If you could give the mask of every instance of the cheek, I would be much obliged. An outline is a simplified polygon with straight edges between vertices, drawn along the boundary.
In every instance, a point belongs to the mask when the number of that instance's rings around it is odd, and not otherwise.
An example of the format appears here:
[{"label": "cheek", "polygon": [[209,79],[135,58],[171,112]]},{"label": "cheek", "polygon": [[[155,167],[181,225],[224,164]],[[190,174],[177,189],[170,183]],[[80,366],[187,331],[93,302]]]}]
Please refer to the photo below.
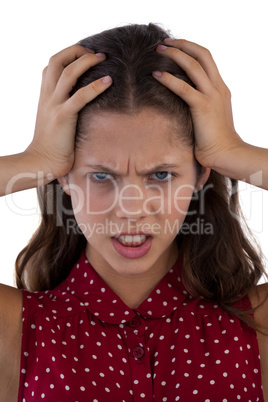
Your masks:
[{"label": "cheek", "polygon": [[116,204],[116,198],[114,194],[95,191],[96,192],[91,192],[87,198],[86,206],[87,212],[87,213],[95,215],[97,215],[101,218],[102,215],[105,215],[110,213],[114,208]]},{"label": "cheek", "polygon": [[113,210],[116,198],[114,192],[104,191],[103,187],[97,188],[83,183],[81,184],[71,185],[70,187],[72,206],[76,221],[79,228],[82,232],[89,243],[96,243],[105,235],[107,235],[109,228],[107,225],[107,219],[110,220],[109,213]]},{"label": "cheek", "polygon": [[169,211],[168,211],[162,216],[162,220],[161,227],[166,239],[170,239],[171,236],[173,240],[177,236],[183,224],[186,217],[193,194],[193,186],[184,184],[177,188],[176,191],[172,193],[172,200]]},{"label": "cheek", "polygon": [[195,175],[187,177],[183,180],[179,180],[174,183],[168,188],[166,188],[165,192],[165,196],[162,204],[163,206],[162,211],[163,215],[167,216],[171,215],[171,219],[183,217],[186,215],[190,205],[195,188]]},{"label": "cheek", "polygon": [[116,191],[107,191],[99,185],[90,186],[90,182],[88,182],[79,186],[75,186],[71,188],[71,196],[73,209],[75,215],[82,215],[88,218],[92,215],[93,216],[99,215],[100,220],[102,215],[108,214],[111,210],[112,211],[116,204]]},{"label": "cheek", "polygon": [[187,212],[195,189],[194,186],[188,184],[184,184],[177,188],[174,194],[173,203],[173,210],[177,212],[179,214],[186,215]]}]

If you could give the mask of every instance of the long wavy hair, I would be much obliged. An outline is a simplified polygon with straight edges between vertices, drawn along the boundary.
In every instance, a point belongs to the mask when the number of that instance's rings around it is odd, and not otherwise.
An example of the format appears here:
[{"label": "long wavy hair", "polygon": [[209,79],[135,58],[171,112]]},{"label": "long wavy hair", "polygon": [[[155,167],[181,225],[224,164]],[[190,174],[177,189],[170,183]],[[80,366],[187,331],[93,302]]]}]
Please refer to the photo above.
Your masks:
[{"label": "long wavy hair", "polygon": [[[193,197],[183,226],[177,237],[179,250],[183,259],[183,280],[186,287],[193,296],[215,301],[226,311],[235,315],[250,325],[256,327],[248,312],[243,311],[234,305],[254,287],[265,272],[262,261],[262,255],[245,223],[240,209],[237,188],[237,181],[223,176],[212,170],[201,197]],[[152,77],[152,70],[164,70],[193,85],[183,70],[172,60],[156,52],[156,47],[171,34],[156,24],[142,25],[133,24],[108,30],[80,41],[80,45],[106,54],[106,61],[91,68],[79,78],[72,93],[93,81],[108,74],[112,76],[113,82],[110,88],[91,102],[80,112],[77,125],[76,146],[82,146],[86,125],[91,114],[100,111],[133,114],[148,106],[177,121],[184,140],[194,148],[194,134],[190,111],[184,101]],[[16,279],[17,287],[32,291],[53,289],[67,277],[82,251],[86,246],[86,239],[79,229],[74,216],[70,197],[63,190],[56,179],[50,183],[37,189],[41,213],[41,223],[26,247],[19,254],[16,261]],[[213,228],[207,234],[200,226]],[[199,230],[193,231],[194,225],[199,225]],[[201,200],[206,207],[202,209]]]}]

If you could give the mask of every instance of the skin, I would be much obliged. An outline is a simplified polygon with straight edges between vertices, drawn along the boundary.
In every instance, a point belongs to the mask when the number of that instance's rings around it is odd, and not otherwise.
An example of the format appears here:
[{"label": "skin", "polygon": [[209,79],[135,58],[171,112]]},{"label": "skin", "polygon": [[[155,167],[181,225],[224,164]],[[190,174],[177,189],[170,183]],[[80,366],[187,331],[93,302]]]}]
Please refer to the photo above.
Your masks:
[{"label": "skin", "polygon": [[[179,222],[178,228],[182,225],[194,191],[200,190],[210,174],[210,169],[203,168],[201,174],[197,175],[197,166],[191,146],[186,146],[171,126],[170,119],[151,109],[146,109],[133,116],[106,112],[91,117],[87,130],[89,139],[76,149],[74,166],[69,174],[59,180],[66,193],[71,196],[77,222],[88,241],[86,253],[91,264],[104,280],[121,298],[131,308],[137,307],[147,296],[174,264],[178,256],[178,252],[175,239],[177,231],[166,230],[174,227],[175,222]],[[114,249],[111,239],[115,233],[107,232],[99,234],[85,229],[85,224],[91,228],[105,226],[106,222],[112,223],[118,233],[133,234],[144,230],[152,236],[152,245],[148,253],[140,258],[130,259],[122,256]],[[103,182],[95,180],[96,173],[109,177]],[[156,169],[157,165],[172,164],[170,169]],[[158,176],[161,171],[168,178],[161,181]],[[120,193],[116,201],[116,187]],[[114,173],[110,174],[108,169],[112,169]],[[80,194],[87,194],[86,198]],[[90,213],[87,212],[90,204]]]},{"label": "skin", "polygon": [[194,43],[184,40],[175,40],[165,39],[167,46],[159,45],[157,51],[172,59],[181,66],[195,85],[195,89],[188,84],[166,72],[154,72],[153,77],[183,99],[189,105],[194,125],[195,139],[195,156],[202,166],[210,167],[222,175],[249,183],[267,190],[268,186],[268,149],[253,146],[244,142],[236,132],[233,121],[231,99],[231,92],[224,82],[221,76],[209,50]]},{"label": "skin", "polygon": [[[63,177],[69,173],[73,166],[75,158],[74,138],[78,112],[89,102],[110,86],[111,82],[105,83],[102,78],[79,91],[70,98],[69,94],[71,89],[79,76],[89,68],[105,59],[105,55],[97,56],[76,45],[62,51],[51,58],[48,66],[44,71],[34,139],[24,153],[0,158],[0,196],[49,183],[54,178]],[[206,168],[212,168],[224,175],[268,189],[268,150],[252,146],[243,142],[234,129],[231,109],[230,92],[224,83],[208,50],[194,43],[183,40],[167,41],[168,48],[158,47],[157,51],[171,58],[183,68],[195,84],[195,89],[166,72],[158,72],[153,74],[156,79],[187,102],[192,114],[196,139],[195,157]],[[20,368],[22,295],[20,290],[0,284],[0,401],[17,402]],[[253,288],[249,295],[253,308],[263,301],[262,305],[254,314],[256,320],[268,331],[268,319],[267,284]],[[268,401],[268,337],[258,333],[258,340],[261,359],[263,388],[265,401]],[[128,153],[128,164],[123,160],[124,169],[128,168],[122,178],[140,179],[132,162],[131,155]],[[142,275],[149,278],[152,286],[153,281],[148,262],[139,270],[132,264],[132,276]],[[175,256],[175,249],[167,246],[168,253],[167,260],[170,264]],[[126,276],[124,272],[118,272],[110,266],[106,270],[122,277]],[[262,181],[254,182],[254,173],[262,171]],[[19,179],[10,184],[10,179],[19,175]],[[97,243],[94,258],[98,260]],[[44,172],[41,178],[36,172]],[[115,219],[124,219],[121,214]],[[31,173],[24,176],[23,172]],[[154,280],[157,282],[161,275]]]}]

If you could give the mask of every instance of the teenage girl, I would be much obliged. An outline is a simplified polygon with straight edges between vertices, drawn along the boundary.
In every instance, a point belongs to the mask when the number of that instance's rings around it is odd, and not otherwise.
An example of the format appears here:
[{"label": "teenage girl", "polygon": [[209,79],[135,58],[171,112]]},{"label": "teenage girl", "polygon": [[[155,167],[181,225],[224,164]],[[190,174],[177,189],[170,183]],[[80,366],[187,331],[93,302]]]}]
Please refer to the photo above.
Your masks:
[{"label": "teenage girl", "polygon": [[40,226],[16,260],[17,288],[0,285],[0,401],[172,401],[268,401],[268,316],[267,285],[256,285],[264,271],[261,254],[242,227],[237,191],[237,179],[268,189],[268,151],[245,143],[236,132],[233,124],[230,95],[208,50],[190,41],[173,39],[157,25],[151,24],[119,27],[85,39],[53,56],[44,71],[34,139],[23,153],[0,158],[0,195],[37,187],[42,218]]}]

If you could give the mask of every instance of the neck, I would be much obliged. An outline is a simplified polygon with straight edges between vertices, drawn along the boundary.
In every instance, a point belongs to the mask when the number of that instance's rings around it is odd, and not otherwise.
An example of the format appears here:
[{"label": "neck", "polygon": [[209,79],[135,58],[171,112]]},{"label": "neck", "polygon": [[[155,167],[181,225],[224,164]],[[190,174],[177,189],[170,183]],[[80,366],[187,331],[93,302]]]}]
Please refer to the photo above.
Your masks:
[{"label": "neck", "polygon": [[137,278],[123,278],[119,281],[115,281],[111,280],[105,282],[109,285],[109,286],[121,299],[129,308],[134,309],[138,308],[143,301],[148,298],[150,294],[164,276],[165,274],[160,276],[156,275],[153,277],[143,278],[142,280]]},{"label": "neck", "polygon": [[141,303],[146,299],[157,285],[173,266],[176,261],[178,256],[177,249],[172,251],[168,256],[165,255],[161,258],[147,271],[141,274],[135,275],[120,274],[109,266],[105,264],[97,265],[99,264],[94,263],[94,258],[91,258],[91,253],[87,248],[87,257],[90,263],[98,274],[105,282],[121,299],[129,308],[133,309],[138,308]]}]

